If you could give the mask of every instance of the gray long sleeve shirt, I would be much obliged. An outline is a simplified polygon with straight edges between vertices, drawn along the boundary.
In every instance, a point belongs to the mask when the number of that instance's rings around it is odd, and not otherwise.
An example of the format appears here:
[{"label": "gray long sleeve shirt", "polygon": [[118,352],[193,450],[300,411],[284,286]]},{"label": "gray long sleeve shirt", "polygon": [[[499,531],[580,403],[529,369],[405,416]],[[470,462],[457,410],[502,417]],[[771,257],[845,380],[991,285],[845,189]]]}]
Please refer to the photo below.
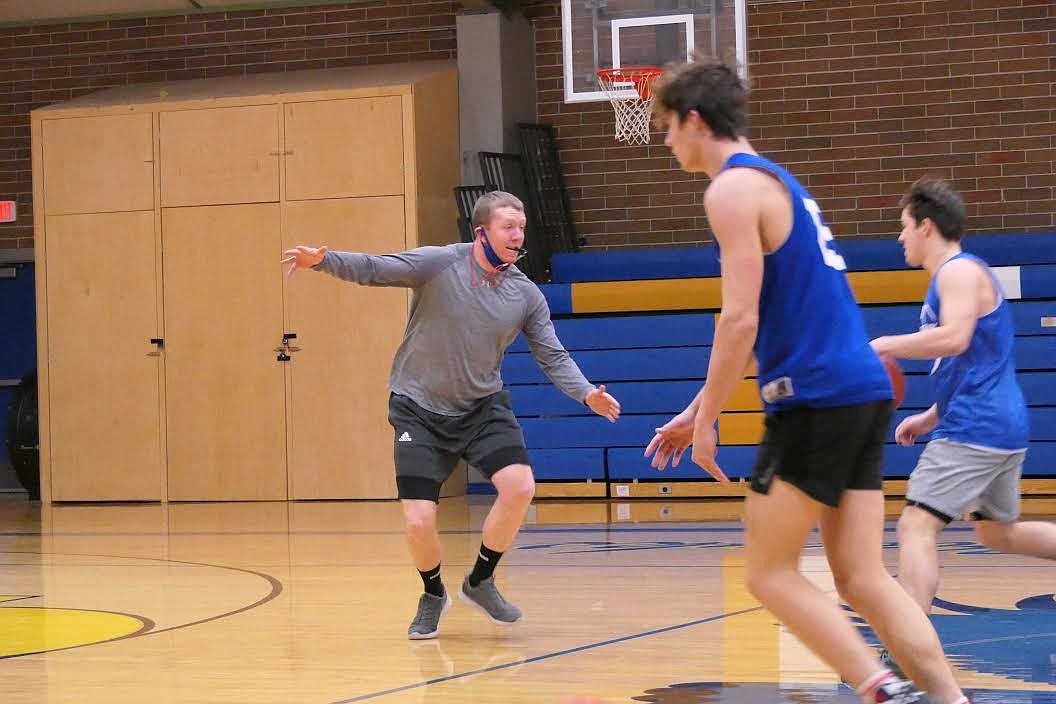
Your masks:
[{"label": "gray long sleeve shirt", "polygon": [[329,251],[315,269],[361,285],[406,287],[414,289],[409,319],[403,340],[395,355],[389,381],[391,391],[408,397],[427,410],[444,415],[460,415],[471,410],[479,400],[503,389],[500,368],[504,353],[522,330],[534,358],[552,382],[570,397],[581,403],[593,388],[557,338],[545,298],[536,285],[514,266],[498,276],[498,286],[480,285],[486,274],[472,256],[472,244],[455,244],[438,247],[424,247],[397,254],[379,255]]}]

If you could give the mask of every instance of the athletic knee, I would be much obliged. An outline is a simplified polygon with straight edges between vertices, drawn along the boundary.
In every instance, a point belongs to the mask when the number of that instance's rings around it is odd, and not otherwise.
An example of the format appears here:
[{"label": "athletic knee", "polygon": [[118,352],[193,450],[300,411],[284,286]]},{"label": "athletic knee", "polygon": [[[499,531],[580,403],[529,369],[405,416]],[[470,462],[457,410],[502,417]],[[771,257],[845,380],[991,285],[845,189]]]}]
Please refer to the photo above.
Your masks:
[{"label": "athletic knee", "polygon": [[866,603],[876,594],[877,588],[881,581],[888,578],[887,572],[879,573],[870,571],[868,574],[860,572],[838,574],[834,572],[834,585],[840,597],[849,604],[853,606]]},{"label": "athletic knee", "polygon": [[766,605],[769,596],[775,590],[781,590],[787,582],[787,568],[770,565],[757,565],[747,564],[745,570],[745,585],[748,591],[754,598]]},{"label": "athletic knee", "polygon": [[408,535],[413,539],[419,539],[426,538],[436,533],[436,522],[435,511],[431,511],[426,509],[420,510],[411,509],[405,511],[405,525]]},{"label": "athletic knee", "polygon": [[771,582],[764,573],[759,572],[747,571],[745,575],[745,586],[748,592],[758,601],[765,604],[767,600],[766,597],[769,592]]},{"label": "athletic knee", "polygon": [[937,518],[919,509],[911,507],[903,511],[897,523],[896,534],[900,547],[908,543],[935,542],[937,534],[942,527]]},{"label": "athletic knee", "polygon": [[500,498],[507,502],[526,505],[531,503],[535,495],[535,481],[530,469],[524,466],[523,471],[509,473],[500,481],[495,483]]}]

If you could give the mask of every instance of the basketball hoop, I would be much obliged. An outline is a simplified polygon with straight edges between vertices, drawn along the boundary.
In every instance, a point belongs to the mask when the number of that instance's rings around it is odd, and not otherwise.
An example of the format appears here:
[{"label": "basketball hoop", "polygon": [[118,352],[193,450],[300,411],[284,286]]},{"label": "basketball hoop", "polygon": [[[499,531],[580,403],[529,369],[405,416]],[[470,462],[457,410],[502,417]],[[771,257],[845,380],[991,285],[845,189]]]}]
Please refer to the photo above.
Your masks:
[{"label": "basketball hoop", "polygon": [[615,111],[615,137],[617,141],[624,141],[630,144],[647,144],[649,140],[652,95],[651,88],[653,81],[662,74],[662,69],[653,67],[623,67],[597,70],[598,82],[608,97]]}]

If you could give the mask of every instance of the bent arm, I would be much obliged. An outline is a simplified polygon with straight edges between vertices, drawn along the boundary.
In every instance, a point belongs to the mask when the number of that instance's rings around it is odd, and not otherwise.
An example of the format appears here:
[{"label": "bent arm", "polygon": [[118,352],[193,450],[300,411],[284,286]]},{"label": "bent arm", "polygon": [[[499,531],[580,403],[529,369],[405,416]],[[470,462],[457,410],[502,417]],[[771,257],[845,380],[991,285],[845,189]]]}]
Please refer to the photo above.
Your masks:
[{"label": "bent arm", "polygon": [[910,334],[880,337],[873,342],[874,349],[881,353],[885,352],[900,358],[911,359],[932,359],[955,356],[967,349],[975,330],[980,311],[979,294],[980,276],[987,276],[978,265],[968,260],[956,260],[943,267],[936,282],[941,303],[941,318],[938,326]]},{"label": "bent arm", "polygon": [[567,395],[578,402],[584,403],[587,395],[595,388],[584,376],[558,338],[552,322],[548,306],[541,292],[536,291],[538,298],[531,303],[531,307],[523,331],[533,357],[550,380]]}]

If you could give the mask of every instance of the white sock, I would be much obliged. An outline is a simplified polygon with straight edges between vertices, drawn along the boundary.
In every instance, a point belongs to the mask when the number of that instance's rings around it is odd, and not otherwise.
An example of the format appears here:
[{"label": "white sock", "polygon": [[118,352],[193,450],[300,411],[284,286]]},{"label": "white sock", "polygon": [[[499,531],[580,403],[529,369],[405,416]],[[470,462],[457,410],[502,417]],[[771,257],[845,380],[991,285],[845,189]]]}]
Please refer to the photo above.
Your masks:
[{"label": "white sock", "polygon": [[858,694],[862,696],[865,701],[871,703],[875,702],[875,695],[877,688],[897,678],[886,668],[879,671],[865,680],[856,690]]}]

